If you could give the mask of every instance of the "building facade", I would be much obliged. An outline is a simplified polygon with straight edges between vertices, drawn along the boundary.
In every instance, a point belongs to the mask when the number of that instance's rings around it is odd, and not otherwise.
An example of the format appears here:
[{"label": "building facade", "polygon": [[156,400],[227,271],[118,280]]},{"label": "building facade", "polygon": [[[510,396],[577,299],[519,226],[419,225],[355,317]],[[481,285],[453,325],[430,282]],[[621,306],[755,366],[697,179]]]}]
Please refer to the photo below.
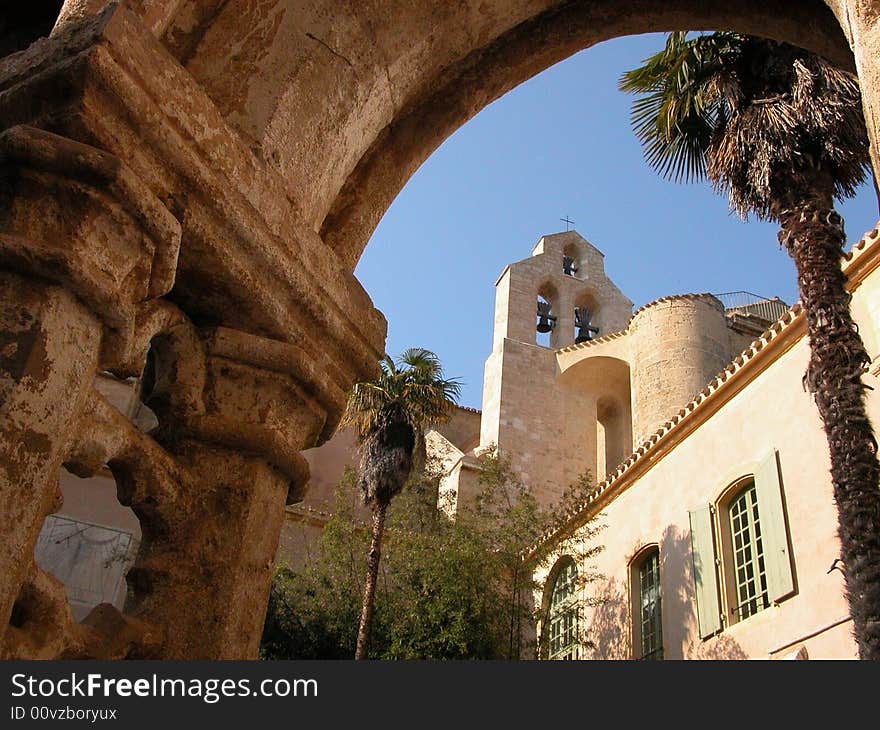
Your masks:
[{"label": "building facade", "polygon": [[[722,355],[723,331],[711,317],[698,321],[713,303],[707,296],[662,299],[638,310],[623,332],[555,351],[561,380],[570,369],[587,368],[614,347],[630,353],[634,450],[601,479],[588,500],[559,533],[545,537],[554,554],[538,571],[545,590],[535,598],[540,612],[540,646],[545,655],[578,658],[710,659],[857,658],[844,591],[844,565],[839,559],[836,507],[833,500],[827,443],[814,402],[802,383],[809,356],[803,311],[795,304],[710,377],[686,358],[701,349],[709,370]],[[853,314],[874,364],[864,378],[876,388],[880,294],[876,269],[880,248],[876,229],[854,247],[843,263],[851,293]],[[590,566],[577,563],[580,525],[596,515],[607,527],[600,536],[604,549]],[[745,329],[741,312],[726,311],[732,349],[740,346]],[[640,356],[664,350],[685,356],[680,360],[649,359],[646,370]],[[866,407],[874,424],[880,416],[880,399],[870,390]],[[641,400],[645,381],[662,402]],[[651,322],[650,344],[639,342],[646,320]],[[587,584],[582,576],[598,573],[599,580]],[[699,376],[706,382],[688,395]],[[586,606],[588,593],[600,605]],[[763,315],[763,305],[746,309]]]},{"label": "building facade", "polygon": [[[486,362],[482,413],[460,408],[450,426],[428,432],[428,443],[444,464],[440,504],[453,515],[470,504],[480,487],[478,454],[495,444],[544,506],[552,506],[566,487],[588,471],[596,484],[588,502],[538,548],[551,552],[537,570],[538,653],[545,658],[620,659],[856,658],[845,596],[826,439],[814,404],[802,381],[809,355],[803,312],[774,298],[702,294],[667,296],[636,309],[605,274],[602,254],[575,231],[541,237],[528,258],[507,266],[497,281],[492,351]],[[853,313],[873,362],[880,354],[880,243],[874,230],[853,247],[843,263],[851,292]],[[300,535],[299,550],[321,529],[313,505],[319,491],[288,511],[287,536]],[[586,523],[606,526],[596,539],[605,549],[587,560]],[[873,422],[880,418],[880,399],[870,390],[866,407]],[[314,479],[321,479],[321,448],[308,457]],[[347,445],[350,463],[356,463],[351,434],[334,437]],[[880,364],[864,375],[870,386],[880,374]]]},{"label": "building facade", "polygon": [[[844,594],[826,442],[815,407],[801,382],[809,354],[802,311],[774,299],[738,298],[729,304],[710,294],[671,295],[636,309],[604,272],[604,255],[575,231],[542,236],[529,257],[506,267],[497,281],[492,351],[486,361],[482,411],[459,407],[449,422],[427,432],[428,447],[443,465],[439,502],[451,516],[471,504],[479,489],[479,453],[495,445],[544,507],[552,507],[566,486],[588,472],[596,485],[587,503],[541,545],[551,553],[537,570],[538,652],[545,658],[851,658],[857,656]],[[119,504],[112,472],[81,480],[64,469],[59,477],[64,505],[46,520],[35,550],[38,565],[64,583],[77,620],[102,603],[125,607],[125,572],[135,559],[141,535],[135,514]],[[304,452],[310,475],[303,499],[287,507],[276,560],[295,566],[305,562],[334,507],[336,487],[346,467],[358,465],[354,433],[342,429],[323,446]],[[872,359],[880,353],[880,244],[875,233],[855,246],[844,263],[853,296],[853,311]],[[157,421],[142,402],[137,380],[120,381],[105,373],[95,384],[140,430],[151,431]],[[605,548],[585,565],[584,525],[595,517],[606,526],[598,539]],[[344,495],[366,523],[369,514],[354,492]],[[879,419],[880,399],[871,392],[868,414]],[[874,381],[880,365],[864,377]]]}]

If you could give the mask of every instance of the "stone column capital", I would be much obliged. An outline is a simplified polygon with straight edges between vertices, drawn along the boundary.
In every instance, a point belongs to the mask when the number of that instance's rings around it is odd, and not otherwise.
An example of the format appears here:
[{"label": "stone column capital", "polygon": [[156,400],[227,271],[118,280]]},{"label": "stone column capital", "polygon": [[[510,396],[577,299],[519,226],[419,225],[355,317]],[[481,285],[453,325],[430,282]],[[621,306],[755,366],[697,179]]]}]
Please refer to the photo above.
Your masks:
[{"label": "stone column capital", "polygon": [[[278,170],[263,159],[222,114],[208,94],[144,25],[144,20],[123,4],[112,4],[101,12],[70,25],[18,54],[0,59],[0,128],[22,125],[37,127],[104,151],[121,162],[118,190],[147,190],[182,226],[173,297],[174,301],[194,322],[214,324],[292,344],[315,360],[330,359],[343,374],[347,384],[374,376],[384,345],[386,323],[346,264],[321,239],[289,196]],[[157,283],[164,281],[157,262]]]},{"label": "stone column capital", "polygon": [[[133,338],[137,311],[142,302],[166,294],[173,286],[181,234],[179,222],[143,183],[115,156],[81,143],[33,127],[18,125],[0,133],[0,267],[60,284],[81,300],[112,334],[122,349]],[[107,353],[102,367],[114,367],[121,351]]]}]

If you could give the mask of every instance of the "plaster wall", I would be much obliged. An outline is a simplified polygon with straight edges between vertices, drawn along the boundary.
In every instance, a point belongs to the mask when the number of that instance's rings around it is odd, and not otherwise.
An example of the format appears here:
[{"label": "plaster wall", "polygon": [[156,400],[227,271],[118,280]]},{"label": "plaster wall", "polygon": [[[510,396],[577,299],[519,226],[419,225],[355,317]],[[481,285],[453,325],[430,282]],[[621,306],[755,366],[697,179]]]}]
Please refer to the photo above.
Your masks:
[{"label": "plaster wall", "polygon": [[[592,566],[605,577],[583,589],[606,598],[608,603],[585,611],[585,634],[596,643],[595,658],[627,658],[631,656],[631,586],[628,561],[647,544],[658,543],[660,552],[663,637],[666,658],[776,658],[804,646],[811,658],[855,658],[841,572],[828,570],[839,553],[827,445],[814,404],[800,384],[809,357],[806,337],[800,337],[794,345],[687,437],[665,451],[654,455],[650,469],[605,506],[600,519],[607,527],[598,540],[606,547]],[[778,451],[797,590],[794,595],[736,624],[730,618],[730,600],[725,600],[723,611],[729,622],[718,635],[705,641],[698,638],[688,511],[716,501],[727,486],[750,471],[774,449]],[[869,411],[875,420],[880,414],[880,399],[872,392],[869,397]],[[877,290],[875,283],[856,292],[857,299]],[[731,560],[722,558],[727,577]],[[876,377],[866,376],[876,386]]]}]

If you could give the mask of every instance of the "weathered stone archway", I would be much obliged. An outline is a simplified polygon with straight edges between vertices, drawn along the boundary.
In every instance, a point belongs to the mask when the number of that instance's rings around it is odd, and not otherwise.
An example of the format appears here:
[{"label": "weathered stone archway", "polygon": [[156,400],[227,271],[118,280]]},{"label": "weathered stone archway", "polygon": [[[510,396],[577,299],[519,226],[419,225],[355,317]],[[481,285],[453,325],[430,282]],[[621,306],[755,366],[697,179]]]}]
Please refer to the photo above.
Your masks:
[{"label": "weathered stone archway", "polygon": [[773,36],[808,47],[847,67],[854,63],[845,38],[825,3],[746,0],[720,3],[702,0],[595,0],[591,2],[509,1],[438,3],[371,2],[365,3],[312,2],[294,12],[286,2],[262,3],[234,0],[217,5],[209,21],[182,32],[188,16],[181,8],[162,34],[228,119],[268,159],[272,159],[307,221],[348,265],[354,265],[382,214],[413,172],[444,139],[487,104],[530,77],[581,49],[620,35],[681,28],[726,28]]},{"label": "weathered stone archway", "polygon": [[[384,342],[385,323],[351,273],[372,229],[409,176],[441,141],[485,105],[525,79],[581,48],[621,34],[680,28],[724,27],[789,39],[857,69],[863,82],[869,131],[877,139],[880,75],[876,54],[880,2],[865,0],[581,0],[463,0],[459,2],[231,0],[67,0],[51,36],[0,60],[0,497],[0,615],[3,656],[84,656],[235,657],[255,654],[283,506],[305,480],[299,450],[319,444],[333,432],[352,381],[371,375]],[[148,537],[129,579],[132,597],[124,613],[105,610],[75,625],[58,586],[32,563],[38,526],[58,500],[55,475],[63,462],[86,474],[107,465],[120,477],[120,500],[134,508]],[[138,375],[151,341],[160,377],[151,396],[161,427],[149,437],[120,417],[91,387],[96,369]]]}]

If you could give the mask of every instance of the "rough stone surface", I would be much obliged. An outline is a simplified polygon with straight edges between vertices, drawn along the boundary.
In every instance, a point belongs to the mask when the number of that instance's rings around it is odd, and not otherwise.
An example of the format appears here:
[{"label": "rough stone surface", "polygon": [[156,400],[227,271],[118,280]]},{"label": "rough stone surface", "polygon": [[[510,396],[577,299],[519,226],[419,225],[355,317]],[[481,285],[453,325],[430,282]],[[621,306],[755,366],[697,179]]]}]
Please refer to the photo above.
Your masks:
[{"label": "rough stone surface", "polygon": [[[253,657],[284,505],[299,498],[308,470],[299,453],[333,434],[350,384],[375,373],[387,325],[351,272],[377,221],[413,171],[457,127],[510,88],[573,52],[616,35],[679,28],[723,27],[769,35],[804,45],[860,72],[870,134],[876,143],[878,95],[877,2],[871,0],[712,0],[606,0],[584,3],[526,0],[439,2],[240,0],[68,0],[51,34],[0,60],[0,340],[0,498],[6,520],[0,529],[0,611],[3,656],[70,656]],[[112,471],[122,504],[131,506],[141,523],[145,543],[129,577],[130,599],[123,615],[102,609],[83,625],[72,624],[59,592],[29,559],[43,517],[58,503],[57,474],[62,462],[81,475]],[[144,398],[159,420],[147,435],[94,392],[94,375],[101,370],[145,378]],[[568,407],[595,409],[605,432],[586,437],[584,465],[608,468],[616,453],[606,442],[623,439],[620,405],[579,394]],[[536,371],[560,368],[551,354],[521,340],[503,354]],[[503,412],[508,394],[502,388],[485,410],[500,428],[518,429]],[[601,325],[607,330],[625,325],[611,317]]]},{"label": "rough stone surface", "polygon": [[[68,436],[81,416],[97,361],[101,333],[96,320],[65,290],[4,272],[0,277],[0,460],[0,501],[3,517],[0,523],[0,614],[5,624],[14,612],[13,605],[25,590],[26,577],[33,562],[33,546],[45,516],[54,510],[59,497],[57,475],[64,456]],[[22,614],[16,620],[28,622],[28,608],[22,603]]]},{"label": "rough stone surface", "polygon": [[631,339],[633,427],[636,444],[640,443],[667,419],[692,398],[741,351],[739,340],[727,325],[722,304],[712,296],[700,297],[670,297],[642,309],[633,317],[627,332]]}]

